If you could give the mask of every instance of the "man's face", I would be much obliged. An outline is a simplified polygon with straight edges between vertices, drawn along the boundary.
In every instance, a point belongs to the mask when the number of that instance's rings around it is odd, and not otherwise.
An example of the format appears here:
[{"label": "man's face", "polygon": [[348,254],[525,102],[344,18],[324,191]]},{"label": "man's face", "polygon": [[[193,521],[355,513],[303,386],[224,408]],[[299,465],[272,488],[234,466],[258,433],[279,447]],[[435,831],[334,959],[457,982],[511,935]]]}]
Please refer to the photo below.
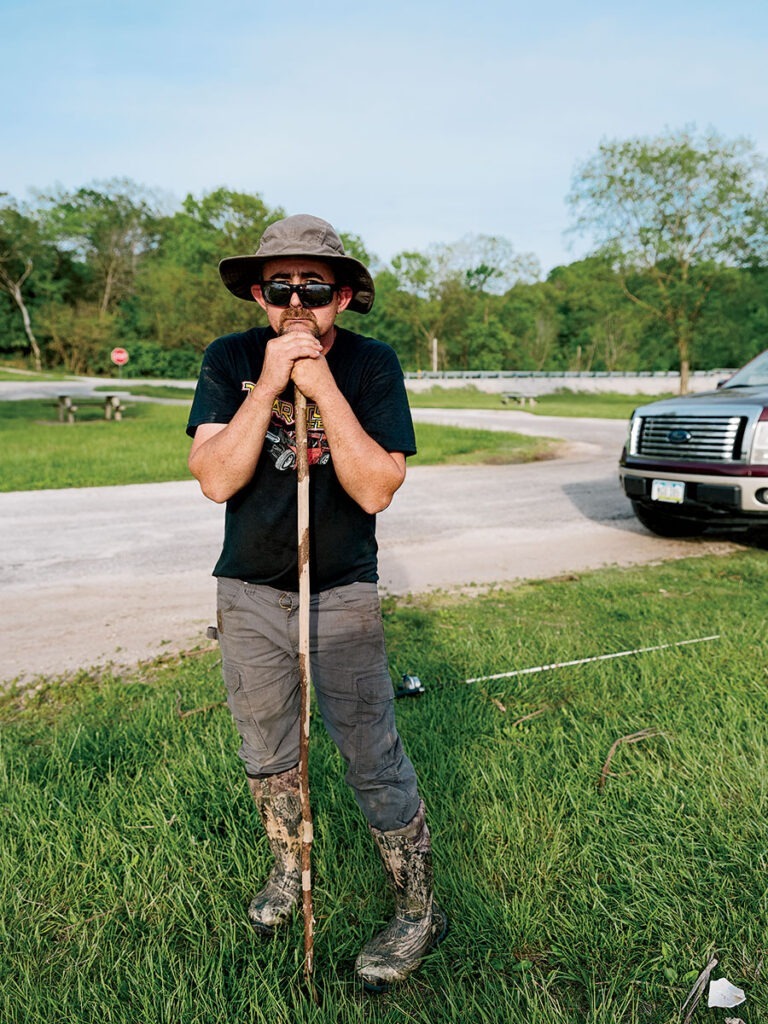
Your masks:
[{"label": "man's face", "polygon": [[[336,315],[347,306],[352,297],[352,288],[342,287],[333,293],[330,303],[323,307],[303,308],[298,294],[292,293],[288,307],[272,306],[265,299],[261,285],[252,286],[252,293],[255,299],[266,311],[270,325],[278,334],[294,329],[308,331],[329,347],[334,335],[333,330]],[[300,257],[290,257],[266,261],[263,270],[263,281],[285,282],[295,285],[316,282],[335,284],[335,276],[330,266],[321,260]]]}]

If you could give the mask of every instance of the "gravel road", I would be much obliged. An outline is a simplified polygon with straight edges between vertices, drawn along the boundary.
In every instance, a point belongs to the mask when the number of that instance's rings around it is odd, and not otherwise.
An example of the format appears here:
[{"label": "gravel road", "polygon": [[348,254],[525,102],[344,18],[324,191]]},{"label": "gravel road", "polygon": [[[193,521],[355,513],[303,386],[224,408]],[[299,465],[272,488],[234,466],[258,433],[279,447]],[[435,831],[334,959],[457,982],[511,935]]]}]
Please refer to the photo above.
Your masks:
[{"label": "gravel road", "polygon": [[[4,638],[0,655],[0,679],[29,681],[38,676],[71,672],[83,666],[111,664],[119,667],[205,642],[205,627],[215,618],[215,585],[210,573],[219,551],[224,510],[203,498],[194,480],[161,484],[0,494],[0,605]],[[635,521],[618,484],[616,467],[625,429],[623,422],[537,417],[522,411],[493,412],[414,410],[415,419],[557,437],[564,441],[559,459],[522,466],[414,467],[390,508],[379,516],[381,589],[394,594],[550,577],[602,566],[645,563],[692,554],[736,550],[737,544],[716,540],[665,540],[646,533]]]}]

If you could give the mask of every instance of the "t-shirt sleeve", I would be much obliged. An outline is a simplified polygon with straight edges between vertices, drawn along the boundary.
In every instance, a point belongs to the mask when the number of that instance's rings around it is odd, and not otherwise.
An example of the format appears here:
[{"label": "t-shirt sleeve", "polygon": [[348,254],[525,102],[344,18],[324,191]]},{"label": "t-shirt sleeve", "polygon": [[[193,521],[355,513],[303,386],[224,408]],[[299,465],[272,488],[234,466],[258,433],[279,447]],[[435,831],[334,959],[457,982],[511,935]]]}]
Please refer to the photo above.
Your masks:
[{"label": "t-shirt sleeve", "polygon": [[224,338],[213,342],[205,351],[186,430],[189,436],[194,437],[196,429],[202,423],[228,423],[236,413],[244,398],[242,387],[234,368]]},{"label": "t-shirt sleeve", "polygon": [[398,451],[408,456],[416,453],[415,435],[402,371],[395,351],[385,344],[378,344],[375,357],[371,359],[363,375],[360,395],[355,410],[356,415],[365,432],[386,450],[391,452]]}]

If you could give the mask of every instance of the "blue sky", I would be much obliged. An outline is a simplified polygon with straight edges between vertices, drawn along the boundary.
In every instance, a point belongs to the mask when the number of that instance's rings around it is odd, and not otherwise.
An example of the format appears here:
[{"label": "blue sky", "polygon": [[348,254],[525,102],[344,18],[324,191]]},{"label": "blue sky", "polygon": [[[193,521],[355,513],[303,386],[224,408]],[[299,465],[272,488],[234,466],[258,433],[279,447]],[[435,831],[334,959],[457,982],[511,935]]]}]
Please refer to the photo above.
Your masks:
[{"label": "blue sky", "polygon": [[745,134],[768,156],[766,85],[768,6],[763,0],[648,0],[644,3],[468,0],[292,3],[182,0],[0,0],[0,190],[24,200],[30,188],[73,187],[124,175],[166,195],[168,204],[222,185],[261,194],[267,205],[325,216],[341,230],[356,232],[379,258],[476,233],[504,236],[521,252],[534,252],[544,271],[584,255],[589,241],[563,237],[570,220],[565,200],[575,167],[590,156],[602,139],[649,135],[692,123],[730,138]]}]

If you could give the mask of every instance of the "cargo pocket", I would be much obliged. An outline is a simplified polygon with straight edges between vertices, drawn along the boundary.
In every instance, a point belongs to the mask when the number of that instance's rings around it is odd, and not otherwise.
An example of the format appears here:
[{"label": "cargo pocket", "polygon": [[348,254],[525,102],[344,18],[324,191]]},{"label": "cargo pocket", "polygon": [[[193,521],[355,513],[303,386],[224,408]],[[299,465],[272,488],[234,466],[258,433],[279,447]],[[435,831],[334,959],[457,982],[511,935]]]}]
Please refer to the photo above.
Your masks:
[{"label": "cargo pocket", "polygon": [[267,753],[268,748],[265,738],[256,721],[247,689],[247,676],[239,665],[226,663],[222,667],[222,673],[227,692],[227,702],[245,750],[261,754]]},{"label": "cargo pocket", "polygon": [[356,681],[356,687],[359,698],[367,705],[376,705],[386,701],[394,701],[394,691],[391,678],[388,673],[384,675],[379,673],[375,675],[361,676]]},{"label": "cargo pocket", "polygon": [[292,670],[266,675],[262,669],[252,669],[236,661],[224,661],[223,676],[228,695],[227,702],[242,740],[241,757],[251,772],[287,770],[298,761],[300,694],[296,674]]},{"label": "cargo pocket", "polygon": [[355,681],[358,698],[356,705],[356,734],[354,769],[356,774],[365,776],[374,775],[390,766],[399,757],[399,738],[396,730],[394,710],[394,693],[391,677],[380,674],[361,676]]}]

